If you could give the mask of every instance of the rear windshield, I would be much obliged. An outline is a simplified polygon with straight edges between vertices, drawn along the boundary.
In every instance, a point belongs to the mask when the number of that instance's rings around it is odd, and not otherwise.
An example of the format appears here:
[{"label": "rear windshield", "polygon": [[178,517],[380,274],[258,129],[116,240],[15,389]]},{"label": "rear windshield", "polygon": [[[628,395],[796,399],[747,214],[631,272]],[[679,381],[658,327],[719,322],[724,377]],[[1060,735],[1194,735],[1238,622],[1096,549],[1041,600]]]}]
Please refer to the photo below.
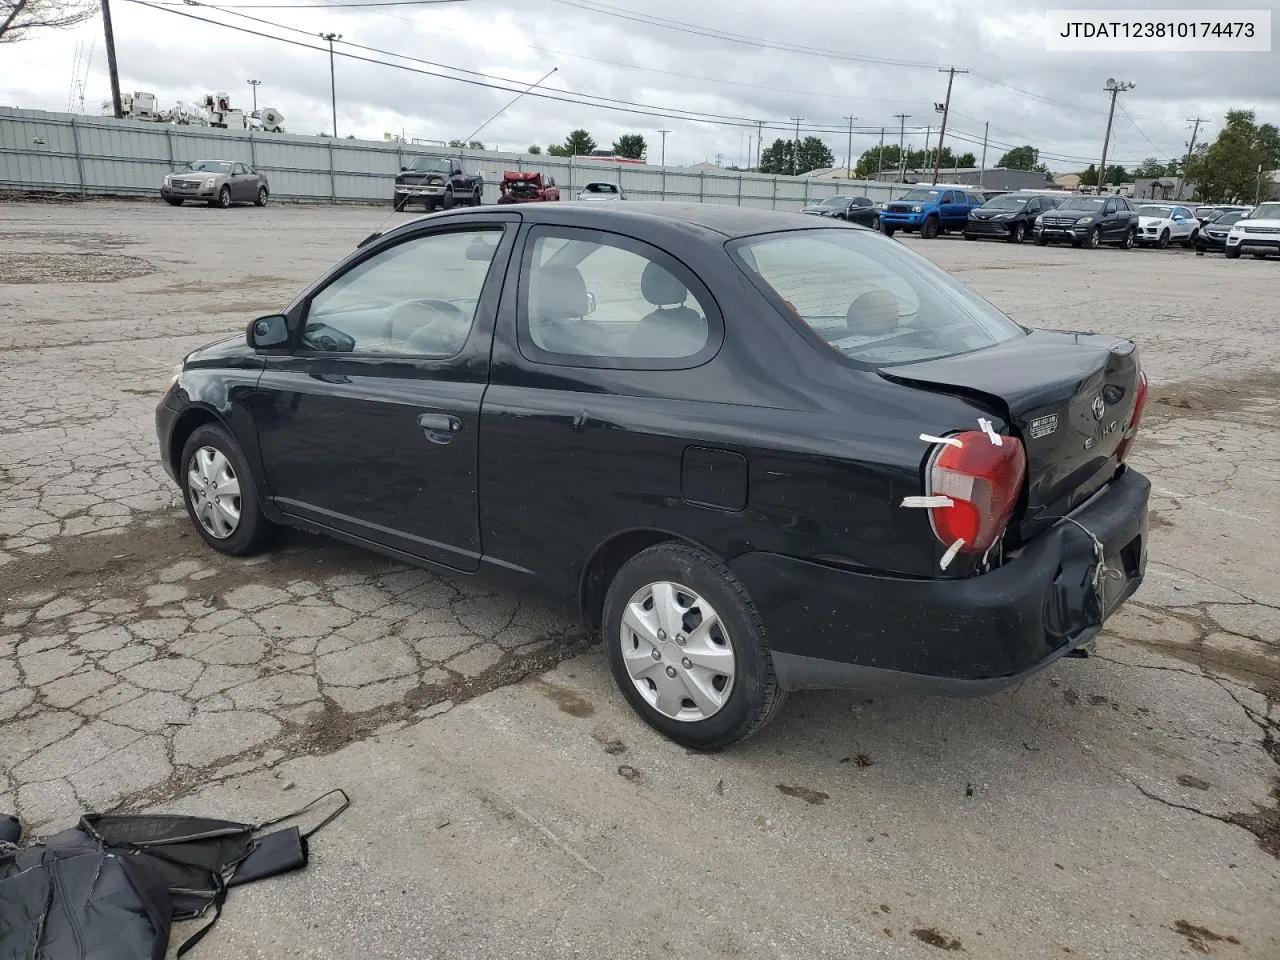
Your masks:
[{"label": "rear windshield", "polygon": [[777,295],[815,334],[849,360],[878,366],[922,361],[974,351],[1025,335],[1023,329],[949,274],[901,244],[870,232],[850,230],[813,230],[760,235],[731,244],[732,255],[763,286]]}]

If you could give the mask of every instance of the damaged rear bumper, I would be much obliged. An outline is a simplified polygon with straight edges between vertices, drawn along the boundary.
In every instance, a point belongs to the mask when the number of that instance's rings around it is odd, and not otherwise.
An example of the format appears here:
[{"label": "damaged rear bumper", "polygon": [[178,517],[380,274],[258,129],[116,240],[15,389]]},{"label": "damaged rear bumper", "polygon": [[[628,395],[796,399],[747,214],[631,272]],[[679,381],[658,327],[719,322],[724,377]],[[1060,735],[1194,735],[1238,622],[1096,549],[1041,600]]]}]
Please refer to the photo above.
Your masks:
[{"label": "damaged rear bumper", "polygon": [[965,696],[986,695],[1012,686],[1090,640],[1113,611],[1139,588],[1145,571],[1150,481],[1128,469],[1070,516],[1100,540],[1109,574],[1095,590],[1093,541],[1074,523],[1060,521],[987,574],[964,579],[918,580],[861,573],[764,552],[745,553],[729,565],[747,588],[763,618],[779,681],[784,689],[857,689]]}]

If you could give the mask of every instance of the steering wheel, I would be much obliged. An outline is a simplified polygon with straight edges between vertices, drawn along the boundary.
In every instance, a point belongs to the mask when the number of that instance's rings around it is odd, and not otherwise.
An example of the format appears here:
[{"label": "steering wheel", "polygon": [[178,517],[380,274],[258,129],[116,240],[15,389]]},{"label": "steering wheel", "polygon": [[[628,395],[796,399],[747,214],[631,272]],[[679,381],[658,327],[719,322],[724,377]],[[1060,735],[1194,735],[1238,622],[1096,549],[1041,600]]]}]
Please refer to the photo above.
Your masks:
[{"label": "steering wheel", "polygon": [[384,335],[388,342],[396,342],[396,328],[398,324],[404,329],[406,324],[412,324],[411,331],[403,340],[403,346],[406,352],[451,355],[457,351],[470,326],[466,314],[454,304],[447,301],[435,299],[422,299],[403,302],[394,308],[384,330]]}]

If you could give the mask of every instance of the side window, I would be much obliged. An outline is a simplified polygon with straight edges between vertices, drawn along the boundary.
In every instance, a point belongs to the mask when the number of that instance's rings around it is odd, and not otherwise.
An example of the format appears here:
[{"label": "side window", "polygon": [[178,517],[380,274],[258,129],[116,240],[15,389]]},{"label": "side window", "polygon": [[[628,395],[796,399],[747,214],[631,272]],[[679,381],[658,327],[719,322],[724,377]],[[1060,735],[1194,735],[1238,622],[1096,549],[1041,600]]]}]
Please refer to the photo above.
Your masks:
[{"label": "side window", "polygon": [[954,202],[953,195],[950,191],[942,195],[939,202],[942,204],[949,204]]},{"label": "side window", "polygon": [[487,274],[502,235],[501,230],[477,230],[416,237],[381,251],[339,276],[311,299],[307,312],[300,351],[369,355],[447,358],[460,353],[470,332]]},{"label": "side window", "polygon": [[575,231],[567,240],[549,229],[532,239],[530,253],[526,255],[521,294],[521,337],[539,351],[571,358],[597,358],[612,366],[617,361],[674,361],[694,357],[711,343],[708,307],[689,289],[683,269],[657,251],[632,241],[590,231]]},{"label": "side window", "polygon": [[239,163],[233,164],[231,175],[234,176],[239,176],[245,174],[245,166]]},{"label": "side window", "polygon": [[1105,202],[1103,211],[1104,215],[1112,214],[1117,212],[1118,205],[1116,199],[1111,199]]}]

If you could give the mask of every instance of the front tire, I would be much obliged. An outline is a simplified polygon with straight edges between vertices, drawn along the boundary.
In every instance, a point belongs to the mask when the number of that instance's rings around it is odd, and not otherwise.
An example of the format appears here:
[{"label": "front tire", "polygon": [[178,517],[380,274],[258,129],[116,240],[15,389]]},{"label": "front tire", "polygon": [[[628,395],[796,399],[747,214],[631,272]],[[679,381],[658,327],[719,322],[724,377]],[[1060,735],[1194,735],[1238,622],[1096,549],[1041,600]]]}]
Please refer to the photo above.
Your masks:
[{"label": "front tire", "polygon": [[1044,235],[1038,234],[1035,238],[1035,244],[1039,246],[1047,246],[1049,240]]},{"label": "front tire", "polygon": [[447,190],[444,194],[440,205],[446,210],[451,209],[455,204],[455,198],[452,190]]},{"label": "front tire", "polygon": [[883,233],[888,237],[893,237],[897,229],[892,225],[883,225]]},{"label": "front tire", "polygon": [[1098,249],[1101,243],[1101,231],[1098,226],[1094,226],[1089,232],[1086,243],[1089,249],[1094,250]]},{"label": "front tire", "polygon": [[615,577],[606,596],[602,632],[610,669],[625,699],[651,727],[679,744],[698,750],[719,750],[759,732],[776,714],[786,697],[777,680],[759,614],[743,587],[723,565],[702,551],[684,544],[666,543],[647,549],[629,560]]},{"label": "front tire", "polygon": [[1021,244],[1025,241],[1026,235],[1026,226],[1022,223],[1016,223],[1013,228],[1010,237],[1010,242],[1017,244]]},{"label": "front tire", "polygon": [[1157,247],[1160,249],[1164,249],[1168,247],[1170,242],[1170,232],[1166,229],[1160,233],[1157,243]]},{"label": "front tire", "polygon": [[219,191],[217,196],[214,200],[210,201],[210,206],[222,209],[226,209],[230,208],[232,204],[230,186],[224,185]]},{"label": "front tire", "polygon": [[407,202],[407,196],[394,195],[393,198],[393,209],[395,212],[399,212],[403,211]]},{"label": "front tire", "polygon": [[1224,251],[1224,256],[1228,259],[1236,259],[1240,257],[1241,253],[1239,247],[1231,248],[1233,247],[1227,247]]},{"label": "front tire", "polygon": [[179,465],[179,481],[188,514],[197,531],[209,546],[226,555],[241,556],[260,552],[270,541],[277,529],[262,513],[256,486],[247,461],[233,436],[222,425],[209,424],[197,428],[184,445]]},{"label": "front tire", "polygon": [[925,221],[921,228],[920,233],[922,239],[930,240],[934,239],[938,236],[939,228],[939,222],[936,217],[930,216]]},{"label": "front tire", "polygon": [[171,206],[178,207],[183,205],[183,198],[179,197],[165,197],[165,202]]}]

